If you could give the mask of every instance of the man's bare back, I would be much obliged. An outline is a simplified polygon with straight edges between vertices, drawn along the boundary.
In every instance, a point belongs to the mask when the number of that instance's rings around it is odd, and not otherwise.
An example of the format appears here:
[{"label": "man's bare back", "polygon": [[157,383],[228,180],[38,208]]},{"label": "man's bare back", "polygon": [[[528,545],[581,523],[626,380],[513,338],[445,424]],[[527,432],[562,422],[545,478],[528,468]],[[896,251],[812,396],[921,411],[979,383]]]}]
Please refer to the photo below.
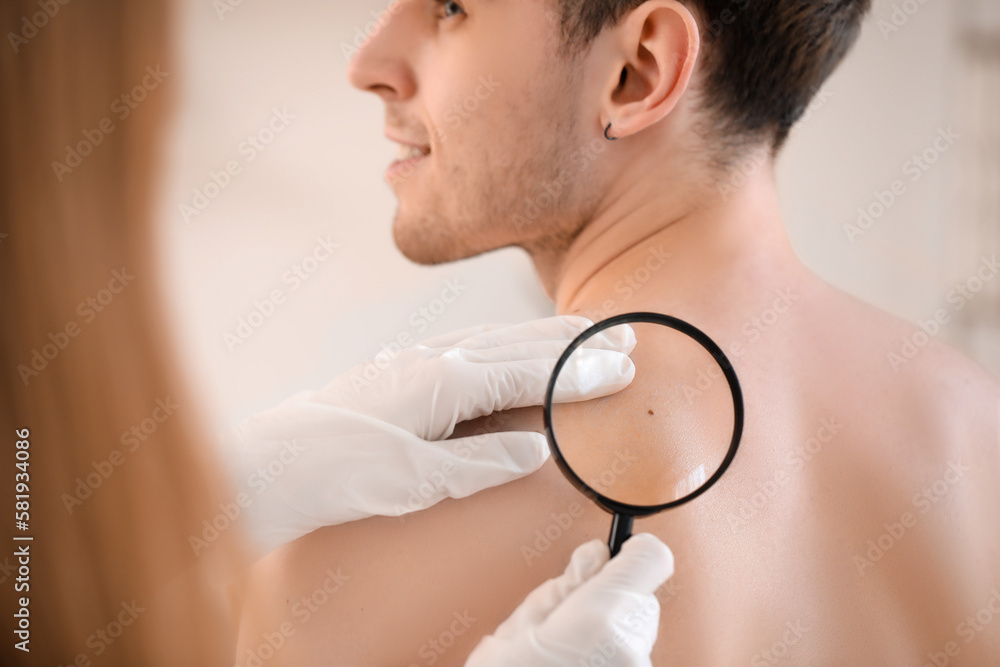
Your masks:
[{"label": "man's bare back", "polygon": [[[636,531],[655,533],[675,551],[676,573],[657,593],[663,609],[653,665],[999,664],[1000,660],[1000,393],[996,379],[934,339],[908,359],[899,348],[917,330],[833,289],[806,272],[783,265],[756,278],[735,272],[686,300],[666,299],[653,283],[631,297],[620,310],[652,310],[678,315],[704,329],[730,354],[743,388],[747,414],[743,443],[730,471],[712,490],[690,504],[636,522]],[[549,460],[538,474],[400,519],[376,518],[317,531],[259,563],[250,602],[263,611],[259,625],[242,627],[238,663],[242,665],[279,633],[287,634],[266,665],[460,665],[481,637],[492,632],[538,584],[562,572],[574,547],[589,539],[606,537],[611,517],[580,496]],[[541,430],[540,409],[531,409],[459,426],[465,434],[483,425]]]}]

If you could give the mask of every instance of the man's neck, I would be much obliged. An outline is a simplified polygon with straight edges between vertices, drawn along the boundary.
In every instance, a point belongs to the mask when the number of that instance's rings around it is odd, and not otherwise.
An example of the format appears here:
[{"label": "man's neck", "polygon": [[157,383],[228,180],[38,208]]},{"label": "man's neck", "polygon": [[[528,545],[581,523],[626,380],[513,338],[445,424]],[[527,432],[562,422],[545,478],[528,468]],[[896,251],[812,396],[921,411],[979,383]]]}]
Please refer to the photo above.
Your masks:
[{"label": "man's neck", "polygon": [[688,295],[701,293],[705,286],[749,278],[746,271],[756,274],[768,267],[799,265],[784,231],[771,163],[769,159],[743,180],[743,174],[700,190],[708,193],[694,198],[695,188],[665,185],[647,177],[610,198],[562,255],[551,257],[533,256],[536,268],[559,313],[582,313],[610,300],[616,303],[604,316],[635,310],[650,299],[632,299],[635,288],[648,286],[646,296],[656,295],[657,302],[687,301]]}]

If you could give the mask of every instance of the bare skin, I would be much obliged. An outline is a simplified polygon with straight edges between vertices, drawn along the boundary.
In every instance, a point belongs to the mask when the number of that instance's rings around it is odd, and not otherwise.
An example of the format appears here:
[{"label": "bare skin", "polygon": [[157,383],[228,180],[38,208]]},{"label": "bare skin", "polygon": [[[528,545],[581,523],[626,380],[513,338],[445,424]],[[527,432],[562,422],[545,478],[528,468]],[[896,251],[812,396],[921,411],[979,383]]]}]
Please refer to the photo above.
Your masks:
[{"label": "bare skin", "polygon": [[[431,32],[424,2],[407,0],[388,26],[352,62],[352,81],[384,98],[390,120],[432,143],[430,155],[394,187],[401,202],[394,229],[402,250],[419,261],[448,261],[512,243],[527,249],[558,312],[600,319],[622,312],[647,310],[679,316],[708,333],[730,356],[743,388],[747,419],[741,448],[727,476],[693,503],[636,522],[636,530],[655,533],[675,551],[676,573],[658,593],[662,608],[654,665],[892,664],[998,664],[1000,658],[1000,383],[934,338],[910,356],[902,346],[918,330],[829,286],[800,263],[784,235],[770,159],[724,198],[690,140],[698,115],[688,90],[697,53],[697,29],[683,7],[669,0],[646,2],[619,26],[602,34],[576,80],[544,54],[552,39],[536,1],[464,2],[468,16]],[[582,497],[552,463],[521,480],[400,519],[377,518],[321,529],[260,561],[247,601],[261,613],[241,628],[237,664],[247,665],[251,650],[272,665],[461,665],[481,637],[492,632],[538,584],[562,572],[575,546],[607,535],[611,517]],[[597,137],[612,117],[618,139],[560,192],[561,206],[543,210],[529,228],[510,222],[532,187],[558,173],[568,151]],[[439,146],[432,130],[461,91],[444,95],[446,82],[465,77],[496,70],[503,86]],[[523,146],[517,133],[539,115],[522,100],[554,101],[536,89],[577,80],[569,112],[556,105],[545,111],[564,131]],[[540,409],[528,409],[460,425],[457,436],[488,428],[541,430]],[[520,13],[508,40],[481,42],[461,59],[448,53],[489,17],[490,29],[501,32],[507,12]],[[493,171],[479,163],[483,156],[502,156],[517,169]],[[646,414],[648,395],[636,394],[629,413]],[[579,418],[584,427],[595,415],[581,405]],[[622,67],[629,83],[616,89]]]},{"label": "bare skin", "polygon": [[[941,343],[933,342],[895,370],[886,356],[917,330],[830,288],[792,260],[748,260],[706,286],[704,294],[670,290],[666,266],[620,309],[672,313],[699,325],[730,353],[746,398],[746,426],[742,447],[729,472],[709,493],[686,506],[637,521],[635,530],[653,532],[672,547],[677,572],[658,594],[663,607],[654,664],[708,665],[763,664],[925,664],[929,654],[958,648],[957,664],[994,664],[1000,657],[1000,615],[984,627],[974,620],[1000,586],[1000,415],[1000,392],[996,380]],[[560,573],[576,545],[607,533],[610,517],[580,496],[550,461],[536,475],[398,520],[377,518],[319,530],[259,563],[252,600],[268,614],[261,626],[241,630],[241,656],[287,619],[297,632],[268,664],[460,665],[482,635],[490,633],[537,584]],[[351,578],[303,625],[301,600],[322,585],[328,567]],[[486,426],[542,430],[539,409],[483,420]],[[643,264],[647,252],[637,247],[607,279]],[[791,302],[769,327],[773,312],[779,291]],[[453,624],[455,612],[477,619],[467,628]],[[467,423],[458,434],[473,433],[484,424]]]}]

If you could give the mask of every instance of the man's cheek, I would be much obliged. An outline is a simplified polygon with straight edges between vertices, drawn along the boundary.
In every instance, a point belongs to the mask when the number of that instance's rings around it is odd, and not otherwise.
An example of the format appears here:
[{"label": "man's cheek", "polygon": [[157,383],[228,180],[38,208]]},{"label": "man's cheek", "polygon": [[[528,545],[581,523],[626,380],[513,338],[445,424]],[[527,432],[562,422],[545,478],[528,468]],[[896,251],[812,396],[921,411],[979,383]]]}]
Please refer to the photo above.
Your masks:
[{"label": "man's cheek", "polygon": [[456,130],[462,125],[462,119],[458,111],[454,106],[445,113],[444,120],[452,129]]}]

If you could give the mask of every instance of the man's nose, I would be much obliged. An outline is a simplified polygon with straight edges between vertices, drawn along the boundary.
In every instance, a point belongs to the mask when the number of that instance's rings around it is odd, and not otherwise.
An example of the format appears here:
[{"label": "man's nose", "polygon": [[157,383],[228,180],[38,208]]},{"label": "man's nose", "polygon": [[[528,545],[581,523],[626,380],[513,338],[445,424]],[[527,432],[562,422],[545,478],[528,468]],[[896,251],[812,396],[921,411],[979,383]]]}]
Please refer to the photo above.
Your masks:
[{"label": "man's nose", "polygon": [[419,38],[420,29],[418,12],[413,11],[415,3],[405,0],[398,0],[384,10],[365,41],[350,61],[347,71],[348,81],[358,89],[375,93],[387,102],[404,100],[412,96],[416,89],[415,77],[409,57],[416,49],[415,41]]}]

